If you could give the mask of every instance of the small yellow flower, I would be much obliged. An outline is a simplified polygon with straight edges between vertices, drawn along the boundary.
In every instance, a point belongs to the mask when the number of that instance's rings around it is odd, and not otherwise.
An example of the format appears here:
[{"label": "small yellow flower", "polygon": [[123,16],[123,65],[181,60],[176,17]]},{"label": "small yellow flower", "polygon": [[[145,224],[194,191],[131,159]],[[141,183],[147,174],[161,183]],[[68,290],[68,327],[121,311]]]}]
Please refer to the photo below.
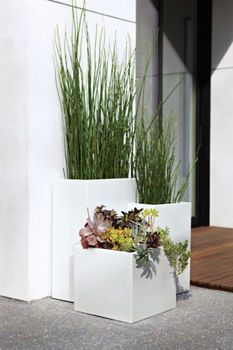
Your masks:
[{"label": "small yellow flower", "polygon": [[145,218],[149,216],[155,217],[154,218],[159,216],[159,214],[157,210],[158,209],[153,208],[155,209],[150,208],[152,209],[147,208],[149,209],[145,209],[143,212],[143,217]]}]

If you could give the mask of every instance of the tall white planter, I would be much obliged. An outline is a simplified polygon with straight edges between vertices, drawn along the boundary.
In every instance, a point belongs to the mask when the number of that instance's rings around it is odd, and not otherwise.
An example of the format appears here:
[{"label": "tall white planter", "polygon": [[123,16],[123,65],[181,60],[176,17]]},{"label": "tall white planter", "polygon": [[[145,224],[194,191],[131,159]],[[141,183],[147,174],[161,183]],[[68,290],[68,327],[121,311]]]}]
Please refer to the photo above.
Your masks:
[{"label": "tall white planter", "polygon": [[[138,209],[145,208],[155,208],[158,210],[159,214],[158,218],[156,218],[156,226],[165,227],[169,227],[170,237],[174,242],[178,242],[184,240],[188,240],[189,244],[188,245],[189,249],[191,249],[191,202],[181,202],[179,203],[165,204],[153,205],[133,203],[128,203],[128,210],[132,209],[136,206]],[[189,291],[190,287],[190,260],[187,268],[178,276],[177,281],[177,294],[184,292]]]},{"label": "tall white planter", "polygon": [[153,262],[156,272],[151,269],[145,271],[150,273],[143,275],[144,269],[136,267],[135,253],[131,253],[102,249],[84,249],[76,244],[75,249],[75,310],[122,321],[132,323],[172,309],[176,306],[176,290],[173,272],[166,257],[162,248],[158,248],[159,263]]},{"label": "tall white planter", "polygon": [[74,251],[73,253],[74,244],[80,241],[78,233],[79,229],[83,227],[86,221],[88,208],[91,215],[97,205],[103,204],[108,208],[119,211],[127,209],[127,203],[130,201],[135,201],[136,189],[135,179],[80,180],[68,180],[60,179],[55,181],[53,189],[53,238],[52,247],[53,251],[52,264],[52,297],[59,299],[70,301],[74,301]]}]

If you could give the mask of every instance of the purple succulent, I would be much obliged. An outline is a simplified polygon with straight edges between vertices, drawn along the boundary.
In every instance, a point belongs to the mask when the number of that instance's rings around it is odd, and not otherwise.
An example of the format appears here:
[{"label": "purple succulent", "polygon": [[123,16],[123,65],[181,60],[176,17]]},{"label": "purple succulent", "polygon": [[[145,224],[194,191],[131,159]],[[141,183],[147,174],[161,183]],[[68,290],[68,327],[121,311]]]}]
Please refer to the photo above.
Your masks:
[{"label": "purple succulent", "polygon": [[[96,247],[100,247],[103,242],[104,244],[104,240],[101,239],[101,234],[105,232],[112,224],[112,220],[107,217],[103,214],[105,213],[99,209],[104,207],[97,207],[94,214],[93,220],[91,220],[90,216],[88,211],[88,216],[87,221],[84,228],[80,229],[79,234],[81,237],[81,243],[83,247],[83,248]],[[109,212],[105,210],[105,212],[107,212],[108,213]]]}]

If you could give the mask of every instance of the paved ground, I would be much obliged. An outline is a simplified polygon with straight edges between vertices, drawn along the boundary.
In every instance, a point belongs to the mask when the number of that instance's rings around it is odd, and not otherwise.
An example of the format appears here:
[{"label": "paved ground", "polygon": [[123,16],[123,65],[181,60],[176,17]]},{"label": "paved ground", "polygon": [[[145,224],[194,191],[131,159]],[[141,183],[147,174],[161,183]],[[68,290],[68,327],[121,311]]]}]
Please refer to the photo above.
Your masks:
[{"label": "paved ground", "polygon": [[233,349],[233,293],[210,290],[192,287],[190,293],[179,298],[176,309],[152,318],[130,325],[93,316],[78,313],[73,310],[73,304],[54,300],[49,298],[34,302],[29,304],[5,298],[0,298],[0,350],[46,350],[50,349],[63,350],[96,350],[150,350],[154,349],[169,350],[190,350],[194,349],[201,350]]}]

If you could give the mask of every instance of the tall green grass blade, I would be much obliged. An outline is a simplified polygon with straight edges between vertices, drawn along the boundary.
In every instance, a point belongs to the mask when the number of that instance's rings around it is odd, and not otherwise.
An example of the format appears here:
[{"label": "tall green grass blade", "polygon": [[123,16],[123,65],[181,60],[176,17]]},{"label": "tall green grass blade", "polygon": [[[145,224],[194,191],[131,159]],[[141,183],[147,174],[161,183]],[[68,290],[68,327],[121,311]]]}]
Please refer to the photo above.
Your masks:
[{"label": "tall green grass blade", "polygon": [[[162,104],[160,104],[154,116],[148,121],[148,117],[146,114],[146,107],[143,103],[140,112],[140,118],[137,118],[137,122],[135,132],[135,146],[134,169],[139,197],[139,202],[143,203],[154,204],[172,203],[181,201],[185,194],[189,181],[190,176],[196,163],[196,161],[186,175],[184,180],[179,187],[178,182],[180,174],[180,170],[181,162],[176,160],[176,153],[175,134],[174,119],[172,115],[168,116],[166,120],[164,121],[161,130],[160,121],[160,111]],[[168,100],[170,93],[169,95],[164,103]]]},{"label": "tall green grass blade", "polygon": [[[79,17],[77,11],[73,5],[72,14],[72,32],[70,38],[67,33],[62,37],[57,29],[55,36],[55,42],[57,85],[62,109],[66,164],[66,177],[73,179],[91,179],[128,177],[131,171],[134,134],[133,130],[135,114],[134,110],[135,92],[134,81],[135,69],[134,64],[135,56],[131,49],[129,40],[126,44],[124,57],[120,61],[116,43],[107,47],[104,30],[96,28],[94,47],[92,45],[84,8]],[[84,56],[87,60],[84,65]]]}]

